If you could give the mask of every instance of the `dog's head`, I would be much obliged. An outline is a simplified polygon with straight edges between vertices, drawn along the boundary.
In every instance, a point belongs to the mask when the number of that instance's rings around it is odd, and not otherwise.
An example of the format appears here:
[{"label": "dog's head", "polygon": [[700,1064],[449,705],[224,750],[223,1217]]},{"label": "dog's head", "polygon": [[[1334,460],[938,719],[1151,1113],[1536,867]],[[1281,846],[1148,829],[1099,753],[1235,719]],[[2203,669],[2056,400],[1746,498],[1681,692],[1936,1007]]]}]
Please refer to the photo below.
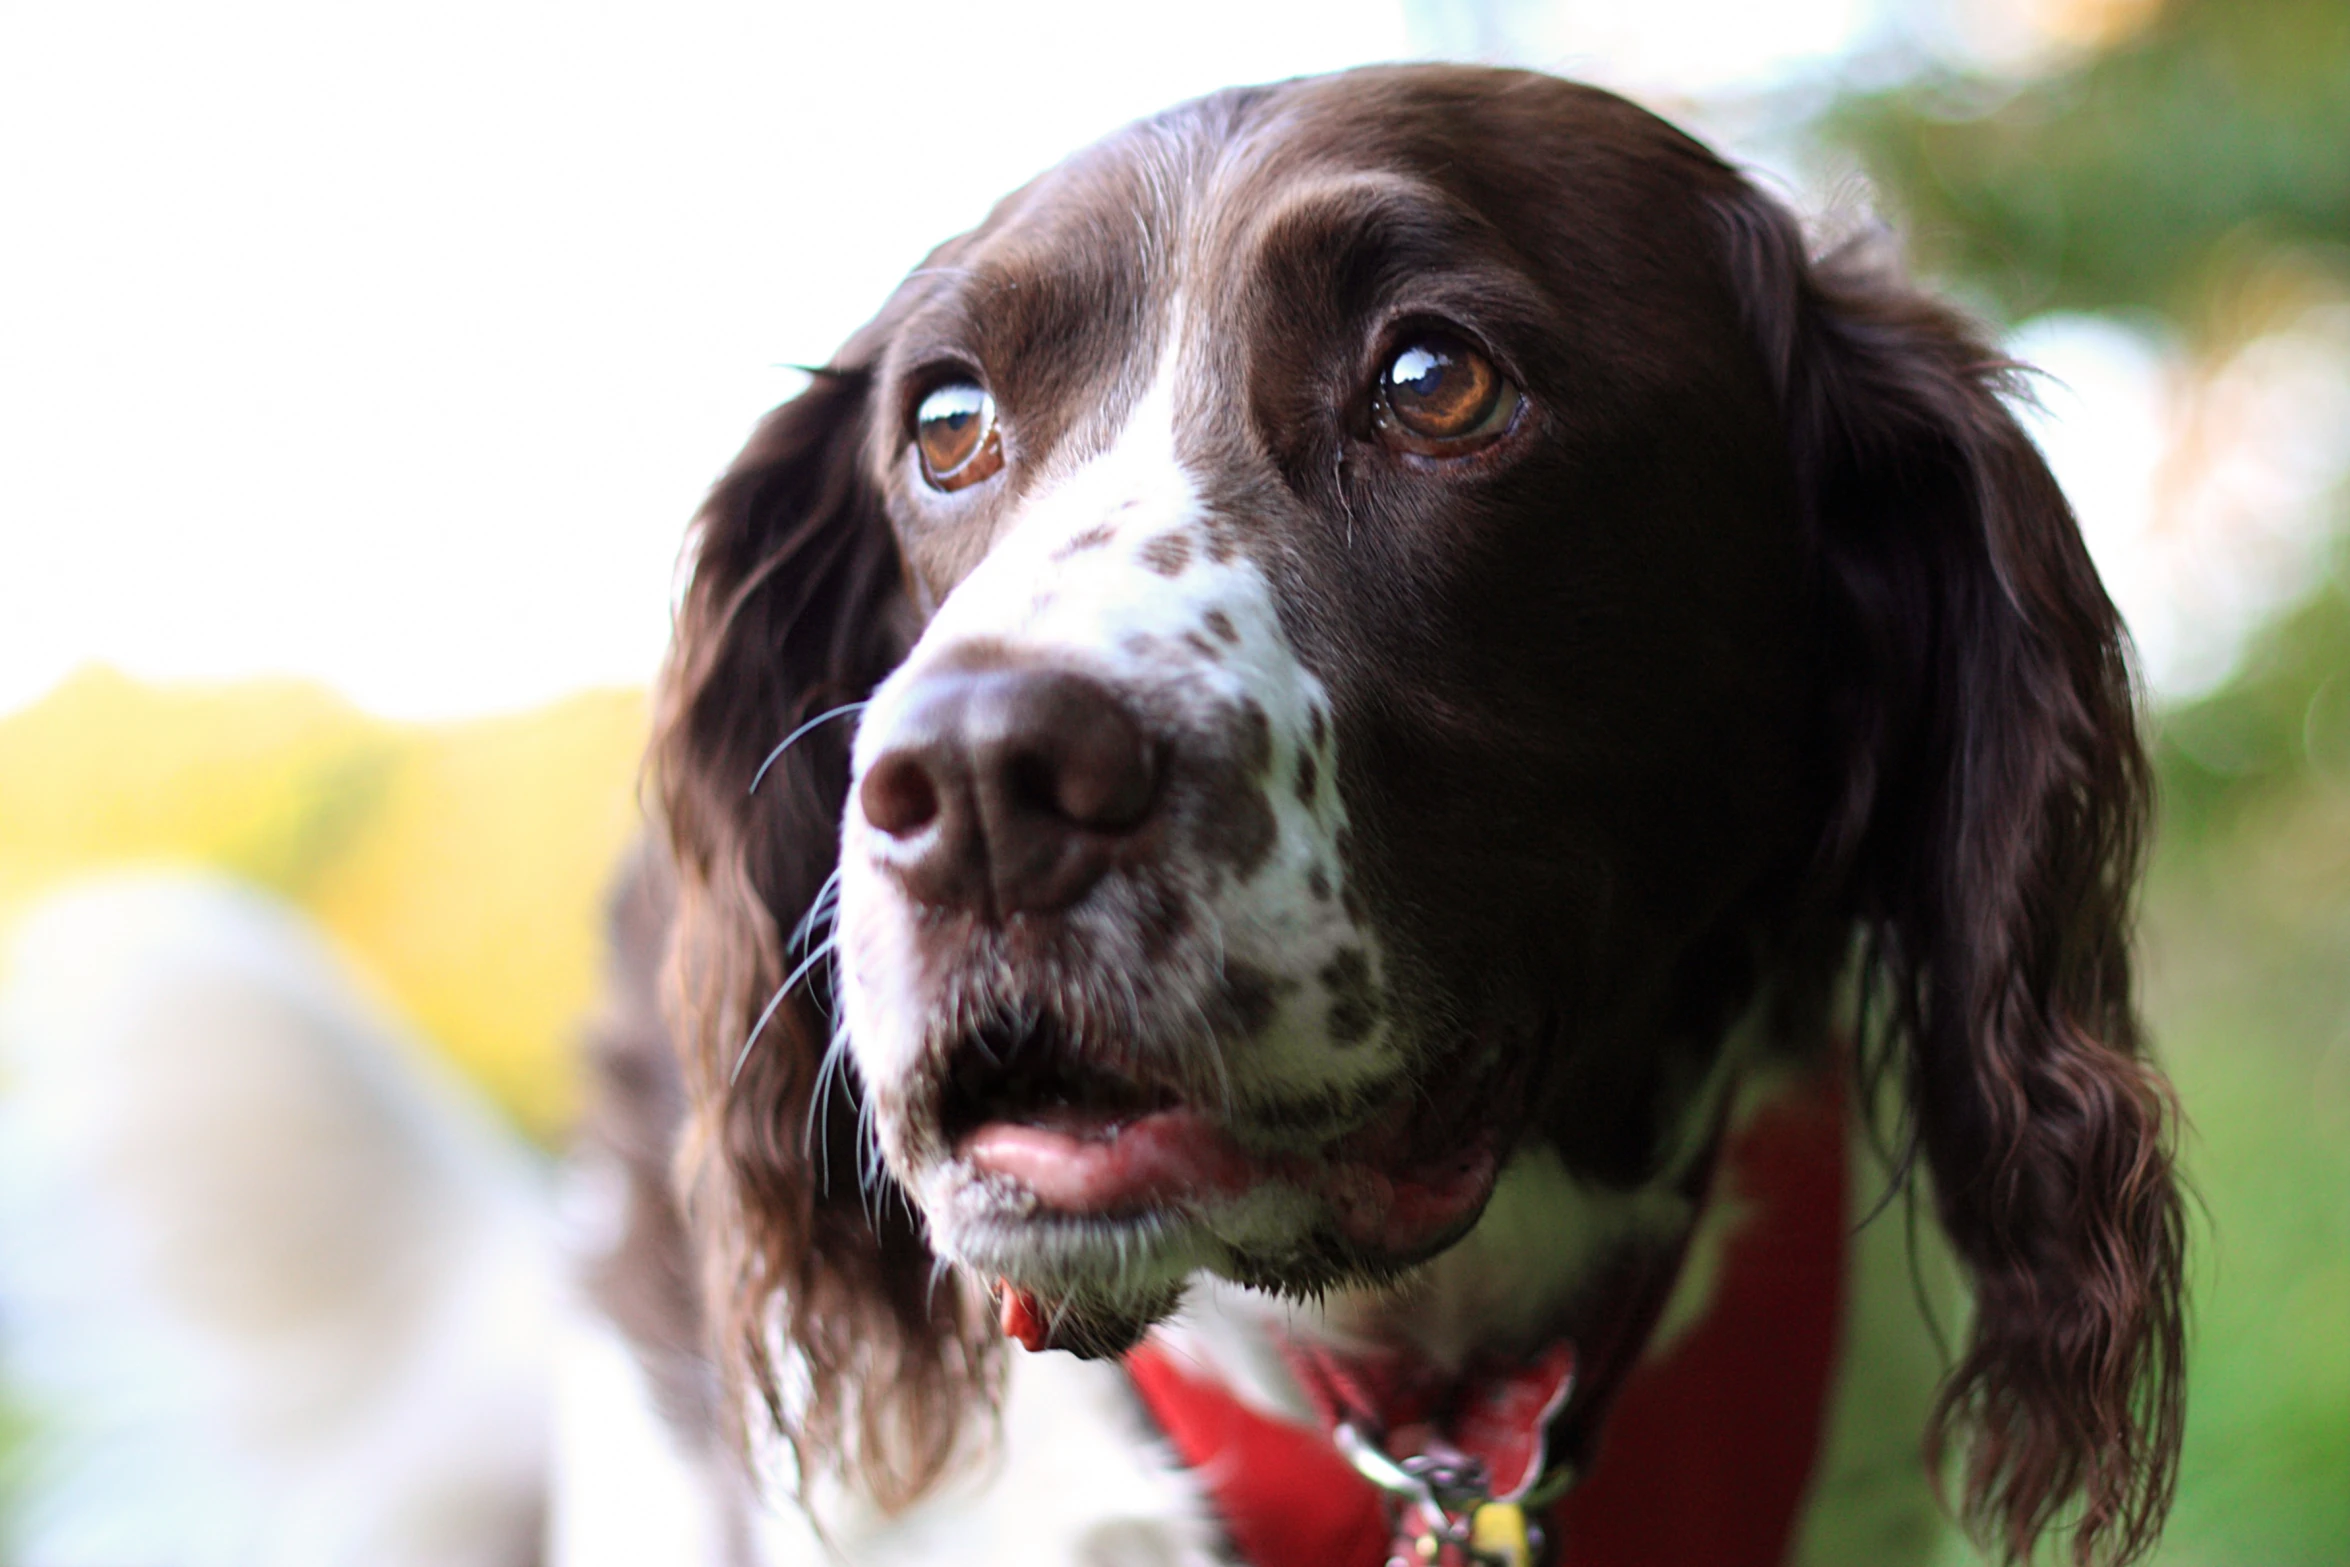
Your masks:
[{"label": "dog's head", "polygon": [[702,513],[655,758],[685,891],[675,958],[700,1148],[694,1202],[736,1365],[791,1429],[897,1501],[935,1476],[992,1365],[983,1283],[1033,1290],[1073,1348],[1116,1348],[1168,1308],[1197,1269],[1291,1292],[1388,1279],[1464,1233],[1513,1154],[1545,1145],[1582,1181],[1637,1189],[1683,1147],[1731,1019],[1766,997],[1802,1033],[1860,945],[1942,1217],[1978,1286],[1978,1320],[1939,1423],[1972,1429],[1968,1500],[2013,1545],[2078,1496],[2088,1542],[2141,1544],[2165,1497],[2177,1424],[2179,1224],[2160,1087],[2140,1062],[2123,929],[2145,798],[2120,632],[2053,481],[1998,399],[2005,367],[1951,316],[1850,260],[1810,264],[1786,215],[1694,142],[1609,95],[1522,73],[1378,70],[1218,96],[1133,128],[1042,177],[926,261],[805,394],[770,417]]}]

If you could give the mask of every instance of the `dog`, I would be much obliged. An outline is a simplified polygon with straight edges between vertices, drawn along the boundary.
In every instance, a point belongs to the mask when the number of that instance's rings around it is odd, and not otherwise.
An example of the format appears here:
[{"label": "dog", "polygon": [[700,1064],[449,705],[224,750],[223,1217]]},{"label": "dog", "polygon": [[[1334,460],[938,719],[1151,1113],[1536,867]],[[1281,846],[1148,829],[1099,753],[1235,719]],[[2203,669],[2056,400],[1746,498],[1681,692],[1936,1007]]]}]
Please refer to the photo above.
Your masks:
[{"label": "dog", "polygon": [[[686,1074],[676,1096],[700,1323],[721,1369],[701,1404],[780,1436],[771,1471],[861,1517],[878,1553],[917,1516],[1050,1559],[1115,1559],[1124,1518],[1156,1519],[1134,1559],[1193,1560],[1289,1538],[1199,1426],[1263,1418],[1313,1435],[1295,1474],[1368,1475],[1347,1516],[1358,1560],[1467,1558],[1479,1518],[1580,1561],[1577,1478],[1649,1498],[1650,1560],[1782,1560],[1820,1438],[1817,1385],[1741,1440],[1801,1450],[1763,1533],[1732,1556],[1662,1543],[1738,1493],[1668,1434],[1634,1474],[1608,1431],[1677,1336],[1789,1355],[1842,1301],[1740,1328],[1733,1189],[1779,1242],[1747,1267],[1796,1294],[1807,1218],[1841,1264],[1844,1127],[1889,1105],[1896,1176],[1924,1193],[1974,1301],[1963,1344],[1923,1417],[1922,1475],[1950,1473],[1960,1515],[2016,1557],[2063,1519],[2080,1560],[2132,1558],[2152,1542],[2170,1493],[2180,1422],[2182,1228],[2167,1098],[2132,1014],[2126,920],[2148,806],[2124,636],[2049,470],[2002,403],[2016,371],[1957,317],[1857,249],[1811,260],[1785,211],[1693,140],[1615,96],[1530,73],[1409,66],[1223,93],[1141,123],[1036,179],[925,261],[805,391],[762,425],[698,518],[651,762],[674,869],[670,983]],[[1057,1484],[1022,1445],[1091,1420],[1102,1472]],[[937,1505],[987,1445],[992,1412],[1006,1444],[994,1482]],[[1512,1399],[1533,1408],[1504,1439],[1468,1430]]]},{"label": "dog", "polygon": [[[2149,809],[2125,637],[2054,480],[2006,407],[2019,371],[1864,244],[1812,257],[1787,211],[1690,137],[1614,95],[1528,72],[1413,65],[1222,92],[1131,127],[1037,178],[927,258],[801,394],[762,423],[697,518],[649,762],[657,830],[616,897],[613,987],[593,1048],[601,1087],[565,1205],[586,1291],[557,1336],[548,1546],[557,1562],[1760,1563],[1930,1560],[1938,1494],[1995,1553],[2019,1559],[2056,1531],[2084,1563],[2148,1550],[2171,1497],[2181,1422],[2183,1224],[2171,1103],[2133,1014],[2127,920]],[[1968,1297],[1945,1365],[1930,1320],[1945,1270]]]}]

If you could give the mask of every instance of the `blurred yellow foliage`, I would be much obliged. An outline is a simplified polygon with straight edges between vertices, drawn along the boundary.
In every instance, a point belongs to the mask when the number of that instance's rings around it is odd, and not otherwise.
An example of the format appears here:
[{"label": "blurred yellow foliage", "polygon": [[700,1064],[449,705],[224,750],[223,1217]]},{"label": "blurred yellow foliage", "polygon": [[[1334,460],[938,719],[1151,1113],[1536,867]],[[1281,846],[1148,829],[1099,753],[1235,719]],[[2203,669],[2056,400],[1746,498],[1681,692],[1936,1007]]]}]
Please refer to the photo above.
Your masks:
[{"label": "blurred yellow foliage", "polygon": [[2107,49],[2149,25],[2161,12],[2162,0],[2035,0],[2027,7],[2042,30],[2062,44],[2083,49]]},{"label": "blurred yellow foliage", "polygon": [[0,725],[0,922],[47,888],[76,873],[125,864],[202,864],[250,879],[311,911],[420,1029],[536,1138],[559,1138],[578,1102],[574,1038],[595,991],[603,888],[621,849],[640,823],[634,787],[646,718],[642,693],[590,692],[526,714],[443,725],[397,725],[366,716],[319,688],[287,682],[158,689],[92,669]]},{"label": "blurred yellow foliage", "polygon": [[2108,49],[2150,26],[2162,12],[2164,0],[1962,0],[1961,23],[1971,23],[1973,30],[2006,43],[2008,50],[2024,54],[2052,50],[2076,53]]}]

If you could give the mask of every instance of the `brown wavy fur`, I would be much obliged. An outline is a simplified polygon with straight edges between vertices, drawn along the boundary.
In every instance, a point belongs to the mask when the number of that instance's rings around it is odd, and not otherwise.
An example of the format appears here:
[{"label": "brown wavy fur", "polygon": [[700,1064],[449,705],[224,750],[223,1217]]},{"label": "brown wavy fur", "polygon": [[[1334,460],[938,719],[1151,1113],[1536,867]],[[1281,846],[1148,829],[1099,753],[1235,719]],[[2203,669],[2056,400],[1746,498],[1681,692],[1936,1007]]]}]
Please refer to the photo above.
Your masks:
[{"label": "brown wavy fur", "polygon": [[[824,711],[863,697],[902,656],[914,633],[888,531],[853,471],[865,417],[864,348],[878,337],[868,331],[806,393],[768,417],[706,503],[690,534],[691,571],[657,705],[652,767],[680,875],[669,984],[692,1104],[679,1166],[731,1409],[755,1393],[809,1476],[838,1469],[890,1508],[918,1497],[948,1466],[965,1409],[992,1396],[1000,1350],[985,1312],[953,1281],[934,1281],[931,1257],[902,1194],[861,1164],[857,1103],[846,1063],[811,1116],[830,1027],[829,967],[821,962],[774,1007],[755,1048],[746,1048],[754,1025],[802,954],[785,942],[832,872],[847,776],[846,723],[818,726],[749,787],[777,740]],[[778,1365],[777,1344],[789,1344],[794,1366]]]},{"label": "brown wavy fur", "polygon": [[[2069,1519],[2076,1559],[2126,1561],[2150,1546],[2171,1496],[2181,1421],[2183,1213],[2172,1169],[2173,1104],[2147,1062],[2130,1000],[2128,921],[2149,801],[2122,633],[2051,476],[2000,400],[2015,374],[1959,319],[1850,253],[1811,263],[1786,213],[1741,184],[1719,203],[1727,272],[1778,386],[1811,538],[1828,649],[1819,680],[1828,770],[1811,909],[1863,938],[1866,989],[1890,1000],[1879,1064],[1898,1074],[1941,1218],[1976,1287],[1973,1334],[1941,1395],[1927,1443],[1931,1463],[1960,1452],[1961,1516],[2011,1557]],[[984,1302],[956,1280],[941,1281],[903,1195],[860,1161],[856,1088],[844,1065],[803,1137],[830,1028],[826,966],[781,1002],[753,1051],[744,1040],[799,954],[785,946],[831,872],[847,776],[845,723],[818,727],[749,786],[773,745],[809,718],[865,695],[902,656],[916,630],[885,519],[857,467],[868,434],[867,373],[892,329],[885,313],[803,395],[768,418],[698,517],[652,762],[681,877],[671,980],[693,1106],[682,1173],[733,1408],[755,1393],[811,1473],[834,1469],[890,1507],[919,1496],[948,1467],[969,1414],[990,1407],[1000,1372]],[[1826,985],[1847,947],[1831,938],[1817,974],[1784,976],[1794,990]]]},{"label": "brown wavy fur", "polygon": [[1891,1061],[1943,1224],[1974,1286],[1973,1335],[1939,1395],[1927,1440],[1931,1464],[1964,1447],[1960,1512],[1979,1537],[2016,1559],[2071,1508],[2075,1560],[2130,1561],[2152,1546],[2172,1497],[2184,1411],[2184,1207],[2173,1169],[2176,1104],[2149,1062],[2132,1002],[2131,904],[2149,824],[2150,775],[2137,732],[2126,639],[2053,477],[2004,404],[2020,373],[1952,311],[1908,289],[1857,245],[1808,265],[1791,218],[1753,193],[1723,208],[1735,277],[1778,384],[1819,558],[1830,641],[1824,694],[1842,790],[1823,836],[1824,885],[1864,941],[1863,992],[1889,1001]]}]

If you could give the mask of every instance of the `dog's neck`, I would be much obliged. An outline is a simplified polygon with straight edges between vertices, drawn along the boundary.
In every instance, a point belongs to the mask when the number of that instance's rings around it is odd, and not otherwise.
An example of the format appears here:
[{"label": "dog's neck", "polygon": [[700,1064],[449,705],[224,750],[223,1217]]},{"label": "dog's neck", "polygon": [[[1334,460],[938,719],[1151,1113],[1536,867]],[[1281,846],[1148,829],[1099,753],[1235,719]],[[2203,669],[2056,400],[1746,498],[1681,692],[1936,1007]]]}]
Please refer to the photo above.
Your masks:
[{"label": "dog's neck", "polygon": [[[1459,1374],[1476,1363],[1523,1360],[1576,1333],[1583,1320],[1609,1312],[1605,1289],[1624,1258],[1681,1254],[1698,1224],[1706,1170],[1739,1084],[1749,1073],[1757,1034],[1751,1015],[1733,1033],[1703,1081],[1686,1098],[1680,1124],[1653,1180],[1632,1190],[1614,1189],[1579,1178],[1547,1143],[1523,1149],[1507,1164],[1485,1211],[1464,1239],[1390,1285],[1335,1290],[1315,1301],[1286,1300],[1211,1277],[1196,1280],[1178,1317],[1155,1331],[1170,1348],[1215,1371],[1238,1396],[1268,1411],[1310,1421],[1314,1408],[1292,1375],[1286,1346],[1302,1343],[1362,1354],[1400,1353],[1434,1371]],[[1683,1298],[1702,1288],[1707,1269],[1689,1268],[1663,1309],[1657,1331],[1669,1335],[1699,1311],[1703,1303]]]},{"label": "dog's neck", "polygon": [[1572,1332],[1610,1258],[1633,1246],[1678,1246],[1695,1219],[1695,1203],[1665,1188],[1613,1194],[1578,1182],[1550,1149],[1522,1153],[1507,1169],[1483,1217],[1464,1240],[1390,1287],[1335,1291],[1318,1302],[1287,1301],[1212,1278],[1196,1282],[1182,1312],[1157,1333],[1177,1357],[1209,1369],[1246,1403],[1309,1424],[1316,1408],[1295,1378],[1288,1351],[1302,1342],[1350,1353],[1397,1352],[1440,1372],[1459,1373],[1478,1361],[1524,1359]]},{"label": "dog's neck", "polygon": [[1677,1247],[1695,1218],[1695,1202],[1666,1185],[1619,1193],[1585,1183],[1568,1172],[1555,1150],[1545,1146],[1522,1153],[1508,1167],[1485,1212],[1467,1238],[1390,1287],[1335,1292],[1299,1328],[1340,1348],[1402,1350],[1435,1369],[1458,1372],[1477,1359],[1523,1359],[1574,1330],[1576,1314],[1615,1255],[1634,1247]]}]

